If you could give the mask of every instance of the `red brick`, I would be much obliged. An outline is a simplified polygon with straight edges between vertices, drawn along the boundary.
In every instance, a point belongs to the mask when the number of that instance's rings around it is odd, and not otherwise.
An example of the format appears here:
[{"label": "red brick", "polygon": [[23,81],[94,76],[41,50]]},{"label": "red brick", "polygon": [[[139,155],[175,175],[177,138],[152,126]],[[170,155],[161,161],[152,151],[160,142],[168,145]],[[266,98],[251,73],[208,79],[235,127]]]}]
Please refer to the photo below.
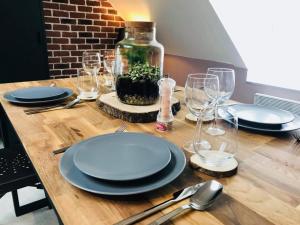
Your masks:
[{"label": "red brick", "polygon": [[94,37],[101,38],[106,38],[107,37],[107,33],[102,32],[104,33],[94,33],[96,32],[93,33]]},{"label": "red brick", "polygon": [[111,14],[116,15],[117,13],[117,11],[113,9],[108,9],[108,14]]},{"label": "red brick", "polygon": [[100,27],[96,26],[88,26],[87,28],[87,32],[88,31],[100,32]]},{"label": "red brick", "polygon": [[70,55],[69,51],[55,51],[54,54],[54,56],[69,56]]},{"label": "red brick", "polygon": [[44,20],[46,23],[59,23],[59,18],[51,17],[46,17],[45,15]]},{"label": "red brick", "polygon": [[98,44],[99,43],[99,39],[98,38],[95,38],[91,39],[86,39],[86,43],[89,44],[87,43],[92,44]]},{"label": "red brick", "polygon": [[46,31],[46,36],[49,37],[60,37],[61,35],[59,31]]},{"label": "red brick", "polygon": [[115,38],[113,39],[117,38],[117,33],[107,33],[107,37],[110,38]]},{"label": "red brick", "polygon": [[69,68],[69,64],[65,63],[64,64],[62,63],[58,63],[60,64],[55,64],[54,67],[56,69],[65,69]]},{"label": "red brick", "polygon": [[49,73],[50,71],[50,76],[61,75],[61,70],[50,70]]},{"label": "red brick", "polygon": [[107,22],[108,24],[106,25],[111,26],[120,27],[120,22],[117,22],[109,21]]},{"label": "red brick", "polygon": [[68,3],[68,0],[52,0],[52,2],[63,3]]},{"label": "red brick", "polygon": [[77,62],[77,58],[75,57],[62,57],[61,59],[63,63],[66,63]]},{"label": "red brick", "polygon": [[72,44],[85,44],[85,39],[83,38],[72,38],[71,41]]},{"label": "red brick", "polygon": [[53,12],[53,16],[60,17],[69,17],[69,13],[65,11],[54,10]]},{"label": "red brick", "polygon": [[85,31],[86,30],[85,26],[81,25],[73,25],[71,27],[73,32],[74,31]]},{"label": "red brick", "polygon": [[76,24],[76,19],[61,18],[60,19],[61,23],[64,24]]},{"label": "red brick", "polygon": [[83,25],[91,25],[93,23],[92,20],[82,19],[78,19],[78,24]]},{"label": "red brick", "polygon": [[47,46],[48,50],[59,50],[60,48],[60,46],[56,44],[48,44]]},{"label": "red brick", "polygon": [[124,21],[124,19],[123,18],[119,16],[115,16],[115,21]]},{"label": "red brick", "polygon": [[52,25],[48,23],[45,23],[45,29],[48,30],[52,30]]},{"label": "red brick", "polygon": [[76,50],[76,45],[62,45],[61,48],[62,46],[62,50]]},{"label": "red brick", "polygon": [[86,18],[85,13],[75,12],[71,12],[70,14],[70,18],[83,18],[84,20],[85,16]]},{"label": "red brick", "polygon": [[43,2],[43,8],[46,9],[59,9],[59,4],[55,3],[53,3]]},{"label": "red brick", "polygon": [[106,7],[112,7],[112,5],[108,2],[104,1],[106,2],[101,2],[101,6]]},{"label": "red brick", "polygon": [[60,4],[60,10],[71,11],[76,11],[76,6],[72,5],[64,4]]},{"label": "red brick", "polygon": [[114,44],[114,39],[101,39],[101,43],[104,44]]},{"label": "red brick", "polygon": [[77,32],[62,32],[62,37],[77,37],[77,35],[78,37]]},{"label": "red brick", "polygon": [[107,21],[99,20],[101,21],[97,20],[95,22],[94,20],[94,25],[101,26],[106,26],[107,25]]},{"label": "red brick", "polygon": [[49,57],[48,60],[49,63],[59,63],[60,62],[60,58],[58,57]]},{"label": "red brick", "polygon": [[71,55],[74,56],[82,56],[83,51],[78,50],[76,51],[71,51]]},{"label": "red brick", "polygon": [[71,63],[71,68],[82,68],[82,63]]},{"label": "red brick", "polygon": [[101,19],[106,20],[112,20],[113,21],[114,20],[114,16],[112,15],[102,14],[101,17]]},{"label": "red brick", "polygon": [[87,19],[99,19],[100,17],[101,16],[97,14],[87,13],[86,16]]},{"label": "red brick", "polygon": [[74,75],[78,73],[77,69],[68,69],[66,70],[65,68],[63,71],[62,69],[62,74],[66,74],[71,75],[69,74],[74,74]]},{"label": "red brick", "polygon": [[115,48],[115,44],[111,45],[106,45],[106,49],[114,49]]},{"label": "red brick", "polygon": [[115,31],[114,27],[101,27],[101,32],[115,32]]},{"label": "red brick", "polygon": [[91,49],[92,48],[91,45],[78,45],[78,49]]},{"label": "red brick", "polygon": [[92,37],[93,35],[93,33],[91,32],[79,32],[79,37]]},{"label": "red brick", "polygon": [[44,12],[44,16],[51,16],[52,15],[52,11],[50,10],[44,9],[43,14]]},{"label": "red brick", "polygon": [[93,49],[105,49],[105,45],[103,44],[95,44],[91,47],[93,47]]},{"label": "red brick", "polygon": [[105,8],[93,8],[93,12],[96,13],[101,13],[106,14],[107,13],[107,9]]},{"label": "red brick", "polygon": [[60,44],[68,44],[69,43],[69,39],[67,38],[53,38],[52,41],[53,43]]},{"label": "red brick", "polygon": [[70,29],[71,28],[67,25],[55,24],[53,26],[53,30],[54,30],[69,31]]},{"label": "red brick", "polygon": [[86,5],[91,6],[100,6],[100,2],[98,1],[93,1],[87,0],[86,3]]},{"label": "red brick", "polygon": [[92,12],[92,7],[84,6],[78,6],[78,11],[81,12]]},{"label": "red brick", "polygon": [[70,0],[70,4],[81,5],[85,5],[85,0]]}]

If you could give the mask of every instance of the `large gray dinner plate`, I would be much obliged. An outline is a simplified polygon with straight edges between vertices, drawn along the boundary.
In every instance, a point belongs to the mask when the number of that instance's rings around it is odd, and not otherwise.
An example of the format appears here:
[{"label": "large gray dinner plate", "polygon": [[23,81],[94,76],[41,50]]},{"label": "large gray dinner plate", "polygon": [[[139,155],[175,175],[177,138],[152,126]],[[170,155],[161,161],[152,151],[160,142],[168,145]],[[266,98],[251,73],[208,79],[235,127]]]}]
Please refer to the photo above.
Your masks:
[{"label": "large gray dinner plate", "polygon": [[3,97],[9,102],[16,104],[25,105],[35,105],[44,104],[48,104],[65,100],[71,96],[73,95],[73,91],[71,89],[65,88],[61,88],[64,89],[64,94],[58,97],[53,99],[50,99],[35,101],[21,100],[16,98],[11,95],[11,92],[6,92]]},{"label": "large gray dinner plate", "polygon": [[268,124],[272,125],[288,123],[294,120],[295,119],[294,115],[290,112],[274,108],[263,106],[256,105],[252,104],[237,104],[232,106],[228,107],[228,112],[232,114],[232,113],[236,113],[237,117],[240,119],[251,122],[263,124]]},{"label": "large gray dinner plate", "polygon": [[164,186],[175,180],[183,171],[185,167],[186,163],[186,159],[184,154],[178,147],[171,143],[168,143],[171,153],[171,160],[167,167],[161,171],[154,175],[146,178],[133,181],[125,182],[115,182],[98,179],[94,178],[83,173],[76,167],[73,161],[73,157],[78,149],[74,148],[69,148],[64,154],[61,159],[60,164],[60,172],[62,175],[69,183],[78,188],[89,192],[98,194],[107,195],[122,196],[139,194],[155,190]]},{"label": "large gray dinner plate", "polygon": [[[251,123],[251,122],[246,123],[243,121],[238,120],[238,125],[239,127],[255,131],[265,132],[276,133],[284,132],[288,132],[300,129],[300,118],[295,118],[294,120],[288,123],[281,124],[277,125],[267,125],[255,123]],[[220,116],[225,120],[229,122],[231,122],[232,116],[226,111],[222,109],[219,109],[218,111]]]},{"label": "large gray dinner plate", "polygon": [[43,87],[33,87],[17,89],[17,90],[11,92],[11,96],[17,99],[24,101],[34,101],[47,100],[60,97],[61,96],[65,93],[65,89],[57,87],[41,86]]},{"label": "large gray dinner plate", "polygon": [[79,143],[71,147],[72,148],[78,149],[74,155],[74,163],[77,168],[87,175],[97,178],[115,181],[125,181],[143,178],[154,174],[166,167],[169,163],[171,159],[171,155],[168,144],[163,139],[150,135],[139,133],[114,133],[95,137]]}]

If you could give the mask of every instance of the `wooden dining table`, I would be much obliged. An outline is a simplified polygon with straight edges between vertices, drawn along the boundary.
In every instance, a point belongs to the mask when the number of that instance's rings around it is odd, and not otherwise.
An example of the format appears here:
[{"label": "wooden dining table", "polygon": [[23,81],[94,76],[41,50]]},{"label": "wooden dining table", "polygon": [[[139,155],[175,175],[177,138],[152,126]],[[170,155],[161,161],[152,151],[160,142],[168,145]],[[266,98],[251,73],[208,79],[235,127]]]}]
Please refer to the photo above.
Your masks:
[{"label": "wooden dining table", "polygon": [[[204,174],[190,167],[188,162],[183,174],[173,182],[158,190],[135,196],[116,197],[97,195],[78,189],[66,181],[59,172],[59,164],[62,154],[53,156],[51,151],[64,147],[69,146],[91,137],[114,132],[124,121],[112,117],[101,111],[94,101],[86,101],[70,109],[64,109],[29,115],[23,112],[29,107],[14,105],[3,99],[3,93],[19,88],[50,85],[54,81],[58,87],[68,87],[76,90],[74,85],[68,78],[59,80],[50,80],[0,84],[2,112],[12,125],[19,140],[32,163],[38,176],[61,223],[67,225],[103,225],[113,224],[132,215],[149,208],[170,198],[174,192],[190,185],[207,180],[216,179],[224,185],[223,194],[208,211],[190,211],[173,219],[170,223],[181,225],[191,224],[220,225],[300,225],[300,145],[296,140],[285,134],[272,135],[241,130],[237,136],[238,144],[238,151],[236,155],[239,165],[237,174],[231,177],[217,179]],[[127,123],[127,132],[139,132],[152,134],[166,139],[181,147],[184,143],[192,138],[195,128],[195,124],[184,119],[188,110],[182,102],[181,109],[177,114],[171,131],[163,132],[156,131],[154,123]],[[184,200],[140,222],[139,224],[148,224],[155,219],[188,202],[188,200]],[[174,95],[182,101],[184,91],[180,88]],[[191,156],[186,152],[187,160]]]}]

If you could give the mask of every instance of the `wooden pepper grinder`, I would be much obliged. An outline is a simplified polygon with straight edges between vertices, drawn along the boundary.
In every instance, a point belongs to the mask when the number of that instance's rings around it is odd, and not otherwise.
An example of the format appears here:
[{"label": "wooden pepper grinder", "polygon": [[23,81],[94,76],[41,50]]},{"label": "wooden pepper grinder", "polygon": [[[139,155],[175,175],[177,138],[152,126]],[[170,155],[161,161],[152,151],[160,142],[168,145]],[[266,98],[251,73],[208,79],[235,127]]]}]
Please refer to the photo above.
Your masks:
[{"label": "wooden pepper grinder", "polygon": [[174,117],[172,112],[172,108],[171,100],[176,84],[175,80],[171,79],[167,74],[163,78],[158,81],[159,90],[160,98],[160,109],[158,113],[157,118],[156,129],[159,131],[164,131],[171,130],[172,128],[172,123],[174,119]]}]

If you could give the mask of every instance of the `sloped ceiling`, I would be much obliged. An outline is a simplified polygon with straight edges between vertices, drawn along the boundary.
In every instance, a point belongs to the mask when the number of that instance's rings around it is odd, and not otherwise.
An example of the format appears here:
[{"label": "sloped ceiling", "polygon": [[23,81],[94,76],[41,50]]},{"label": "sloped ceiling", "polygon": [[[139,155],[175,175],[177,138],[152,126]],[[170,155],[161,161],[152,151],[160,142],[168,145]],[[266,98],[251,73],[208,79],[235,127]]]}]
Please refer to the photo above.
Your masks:
[{"label": "sloped ceiling", "polygon": [[208,0],[109,0],[113,5],[121,16],[126,20],[149,20],[157,22],[157,39],[164,45],[166,53],[169,54],[191,58],[209,60],[233,64],[238,67],[245,68],[245,65],[234,45],[215,12],[212,6]]}]

